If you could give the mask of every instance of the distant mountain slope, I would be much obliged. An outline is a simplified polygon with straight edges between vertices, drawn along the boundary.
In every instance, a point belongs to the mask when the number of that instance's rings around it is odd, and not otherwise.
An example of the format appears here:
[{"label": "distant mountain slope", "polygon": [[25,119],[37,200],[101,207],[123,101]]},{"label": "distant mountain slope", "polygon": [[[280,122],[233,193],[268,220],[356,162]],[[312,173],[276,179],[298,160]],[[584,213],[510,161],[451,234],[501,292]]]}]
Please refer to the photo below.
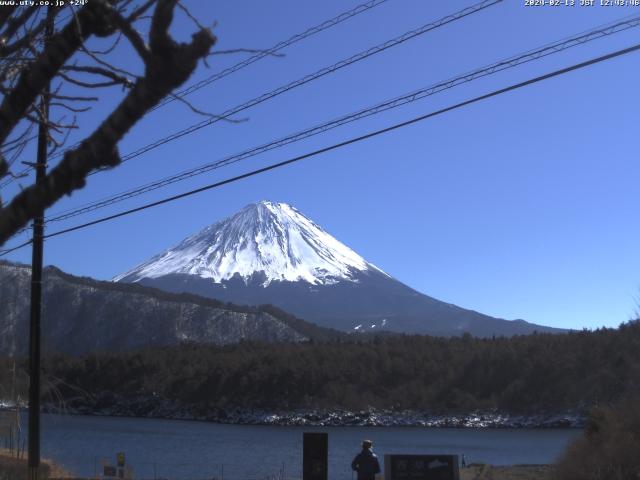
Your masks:
[{"label": "distant mountain slope", "polygon": [[[234,343],[243,340],[280,341],[302,341],[312,338],[328,338],[338,334],[300,320],[273,307],[240,307],[190,295],[177,295],[137,285],[117,284],[72,276],[54,267],[46,267],[44,271],[43,296],[44,305],[42,327],[44,349],[76,354],[97,350],[117,351],[149,346],[172,345],[187,342],[222,344]],[[30,267],[0,261],[0,353],[19,354],[26,352],[28,341],[29,299],[30,293]]]},{"label": "distant mountain slope", "polygon": [[246,207],[236,214],[212,225],[114,279],[119,282],[135,282],[173,292],[189,292],[234,303],[253,304],[271,303],[295,315],[322,326],[348,331],[375,331],[379,330],[449,336],[467,332],[479,336],[526,334],[534,332],[559,332],[563,330],[528,323],[522,320],[510,321],[499,319],[437,300],[414,290],[393,278],[341,243],[290,205],[265,201]]}]

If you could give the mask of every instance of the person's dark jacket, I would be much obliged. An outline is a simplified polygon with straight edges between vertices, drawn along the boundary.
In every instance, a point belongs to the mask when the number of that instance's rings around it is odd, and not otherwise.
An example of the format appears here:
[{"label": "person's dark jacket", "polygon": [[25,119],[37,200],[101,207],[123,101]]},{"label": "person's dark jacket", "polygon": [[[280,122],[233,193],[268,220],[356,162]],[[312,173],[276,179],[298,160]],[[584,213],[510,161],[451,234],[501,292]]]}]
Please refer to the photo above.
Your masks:
[{"label": "person's dark jacket", "polygon": [[353,460],[351,465],[352,469],[357,472],[357,480],[375,480],[375,474],[380,473],[380,468],[377,455],[368,448],[364,448]]}]

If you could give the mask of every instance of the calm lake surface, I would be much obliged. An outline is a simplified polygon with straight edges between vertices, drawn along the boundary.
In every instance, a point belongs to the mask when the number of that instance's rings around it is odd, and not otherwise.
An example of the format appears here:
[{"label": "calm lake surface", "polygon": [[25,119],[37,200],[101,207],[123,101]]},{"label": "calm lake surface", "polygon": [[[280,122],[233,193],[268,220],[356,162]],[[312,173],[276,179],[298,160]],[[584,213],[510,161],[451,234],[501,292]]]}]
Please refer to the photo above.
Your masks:
[{"label": "calm lake surface", "polygon": [[116,452],[126,452],[126,463],[134,468],[135,478],[202,479],[223,478],[233,480],[263,479],[284,469],[286,477],[301,478],[302,462],[302,434],[306,431],[324,431],[329,433],[329,477],[333,480],[351,480],[350,461],[358,451],[361,439],[370,438],[374,443],[374,451],[380,456],[391,453],[434,453],[465,454],[468,463],[481,462],[496,464],[552,463],[571,440],[582,433],[576,429],[533,430],[529,429],[494,429],[488,430],[370,427],[332,427],[328,428],[227,425],[190,421],[59,415],[42,415],[42,456],[54,459],[75,475],[92,476],[101,470],[102,459],[108,459],[110,465],[114,465]]}]

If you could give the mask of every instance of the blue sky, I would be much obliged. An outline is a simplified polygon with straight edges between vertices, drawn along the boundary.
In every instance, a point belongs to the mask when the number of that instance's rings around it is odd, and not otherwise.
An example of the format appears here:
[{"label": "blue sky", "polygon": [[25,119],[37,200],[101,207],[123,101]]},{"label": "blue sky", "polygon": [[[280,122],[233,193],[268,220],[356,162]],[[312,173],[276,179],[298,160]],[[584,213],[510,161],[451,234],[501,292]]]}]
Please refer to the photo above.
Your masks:
[{"label": "blue sky", "polygon": [[[109,279],[196,231],[239,210],[246,204],[264,199],[290,203],[371,262],[413,288],[439,299],[495,316],[569,328],[615,326],[633,317],[640,289],[639,225],[637,212],[639,103],[640,53],[635,53],[476,104],[356,145],[154,209],[49,240],[45,247],[45,261],[73,274]],[[527,7],[522,0],[507,1],[417,38],[239,114],[245,123],[219,123],[145,154],[112,171],[92,176],[86,188],[48,210],[50,215],[234,153],[622,17],[640,13],[640,7]],[[469,1],[390,0],[380,6],[285,50],[286,57],[265,59],[188,97],[201,110],[220,112],[417,27],[473,4]],[[232,176],[428,112],[638,42],[639,27],[440,94],[243,162],[48,228],[50,232]],[[255,1],[207,2],[185,1],[203,24],[217,23],[218,49],[267,48],[364,1]],[[123,154],[203,119],[176,101],[150,114],[120,144]],[[75,139],[91,131],[122,93],[114,88],[84,117]],[[196,72],[190,84],[242,59],[243,55],[216,55]],[[179,14],[172,31],[185,40],[196,27]],[[140,68],[134,56],[123,47],[116,60],[129,68]],[[30,262],[29,248],[11,254],[11,260]],[[1,193],[6,200],[15,190],[16,184]],[[16,237],[8,246],[28,237]]]}]

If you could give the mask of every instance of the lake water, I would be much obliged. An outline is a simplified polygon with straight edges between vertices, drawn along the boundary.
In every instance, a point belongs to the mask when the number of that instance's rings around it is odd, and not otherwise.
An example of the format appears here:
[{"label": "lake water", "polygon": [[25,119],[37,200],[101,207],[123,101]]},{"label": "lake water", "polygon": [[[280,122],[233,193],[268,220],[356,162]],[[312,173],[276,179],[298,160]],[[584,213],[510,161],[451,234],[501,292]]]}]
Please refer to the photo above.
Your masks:
[{"label": "lake water", "polygon": [[361,439],[373,439],[375,452],[382,458],[385,453],[434,453],[465,454],[468,463],[483,462],[495,464],[552,463],[571,440],[582,433],[576,429],[496,429],[484,430],[375,427],[336,427],[324,428],[227,425],[190,421],[59,415],[42,415],[42,456],[54,459],[75,475],[90,476],[101,471],[104,457],[114,466],[116,452],[126,452],[126,463],[133,467],[136,478],[200,479],[223,478],[233,480],[263,479],[284,470],[286,477],[301,478],[302,462],[302,434],[306,431],[324,431],[329,433],[329,477],[333,480],[351,480],[350,461],[358,451]]}]

